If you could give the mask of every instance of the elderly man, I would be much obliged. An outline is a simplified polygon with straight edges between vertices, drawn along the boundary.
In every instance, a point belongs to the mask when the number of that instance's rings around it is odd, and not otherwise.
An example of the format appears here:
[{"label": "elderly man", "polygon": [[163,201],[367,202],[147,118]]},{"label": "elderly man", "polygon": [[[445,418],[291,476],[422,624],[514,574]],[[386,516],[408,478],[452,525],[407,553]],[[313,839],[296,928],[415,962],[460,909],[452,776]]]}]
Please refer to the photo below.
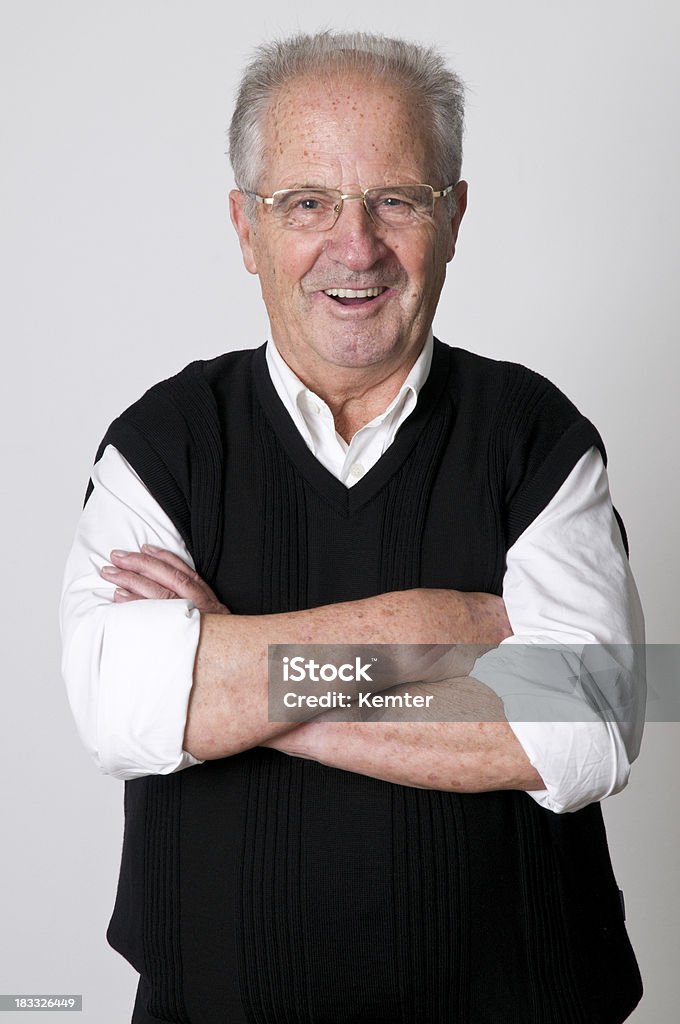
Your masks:
[{"label": "elderly man", "polygon": [[[456,721],[344,721],[308,710],[293,724],[268,720],[267,646],[280,643],[469,644],[506,651],[519,642],[626,644],[643,640],[641,613],[609,495],[599,434],[554,386],[520,366],[486,359],[432,339],[433,317],[467,203],[461,177],[462,87],[435,52],[384,37],[326,33],[262,47],[245,73],[230,130],[236,185],[230,208],[247,270],[258,275],[272,330],[267,346],[197,362],[151,390],[112,424],[100,448],[66,576],[62,612],[65,676],[81,735],[102,770],[126,780],[126,824],[119,889],[108,938],[141,974],[133,1024],[468,1022],[472,1024],[613,1024],[624,1020],[640,998],[640,982],[610,864],[598,800],[624,786],[641,737],[638,722],[574,713],[561,722],[515,722],[510,710],[518,692],[550,692],[551,678],[513,678],[512,667],[461,658],[445,683],[424,655],[416,673],[424,690],[445,686],[459,708]],[[415,669],[395,663],[384,689],[410,681]]]}]

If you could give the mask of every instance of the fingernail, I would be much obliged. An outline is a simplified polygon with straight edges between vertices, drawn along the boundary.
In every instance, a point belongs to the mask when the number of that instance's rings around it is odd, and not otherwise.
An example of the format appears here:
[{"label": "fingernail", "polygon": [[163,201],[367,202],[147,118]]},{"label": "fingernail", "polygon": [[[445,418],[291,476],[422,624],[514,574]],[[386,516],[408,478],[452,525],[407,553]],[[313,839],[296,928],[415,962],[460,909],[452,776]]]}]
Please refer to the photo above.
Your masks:
[{"label": "fingernail", "polygon": [[161,548],[151,544],[143,543],[141,547],[143,551],[144,550],[152,552],[157,552],[161,550]]},{"label": "fingernail", "polygon": [[124,557],[130,554],[130,552],[123,550],[115,549],[111,551],[111,557]]},{"label": "fingernail", "polygon": [[122,588],[116,588],[114,594],[124,597],[129,597],[134,596],[129,592]]},{"label": "fingernail", "polygon": [[102,567],[100,571],[102,575],[108,575],[115,576],[120,574],[120,570],[114,567],[106,565]]}]

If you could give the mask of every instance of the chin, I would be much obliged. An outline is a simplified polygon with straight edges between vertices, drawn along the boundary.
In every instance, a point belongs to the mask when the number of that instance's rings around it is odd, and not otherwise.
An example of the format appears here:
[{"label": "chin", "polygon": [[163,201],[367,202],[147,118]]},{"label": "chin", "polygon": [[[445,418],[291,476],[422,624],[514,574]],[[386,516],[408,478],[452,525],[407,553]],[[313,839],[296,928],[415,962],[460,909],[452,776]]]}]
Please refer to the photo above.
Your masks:
[{"label": "chin", "polygon": [[324,348],[324,355],[327,361],[335,365],[350,368],[356,368],[374,365],[399,359],[400,353],[403,358],[405,347],[400,341],[376,339],[374,332],[361,332],[351,336],[344,336],[336,340],[329,338]]},{"label": "chin", "polygon": [[340,367],[353,368],[358,368],[372,366],[385,362],[394,357],[394,350],[390,347],[383,349],[372,346],[353,345],[355,346],[339,346],[328,352],[326,356],[328,362]]}]

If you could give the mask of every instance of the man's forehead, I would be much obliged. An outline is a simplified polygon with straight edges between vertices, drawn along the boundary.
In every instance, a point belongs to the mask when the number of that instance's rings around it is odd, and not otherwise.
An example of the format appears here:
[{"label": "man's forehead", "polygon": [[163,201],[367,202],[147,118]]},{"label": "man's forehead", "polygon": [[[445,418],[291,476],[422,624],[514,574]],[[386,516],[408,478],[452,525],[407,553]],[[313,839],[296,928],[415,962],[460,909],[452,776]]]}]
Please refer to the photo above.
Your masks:
[{"label": "man's forehead", "polygon": [[[395,173],[406,181],[421,179],[427,148],[423,115],[418,105],[400,86],[389,82],[376,82],[361,76],[335,76],[328,80],[295,79],[277,94],[269,108],[266,126],[266,164],[277,169],[282,162],[290,184],[319,184],[329,187],[360,183],[351,170],[358,162],[362,167],[361,180],[364,186],[395,180]],[[300,173],[309,180],[293,181]],[[344,176],[353,173],[349,180]]]}]

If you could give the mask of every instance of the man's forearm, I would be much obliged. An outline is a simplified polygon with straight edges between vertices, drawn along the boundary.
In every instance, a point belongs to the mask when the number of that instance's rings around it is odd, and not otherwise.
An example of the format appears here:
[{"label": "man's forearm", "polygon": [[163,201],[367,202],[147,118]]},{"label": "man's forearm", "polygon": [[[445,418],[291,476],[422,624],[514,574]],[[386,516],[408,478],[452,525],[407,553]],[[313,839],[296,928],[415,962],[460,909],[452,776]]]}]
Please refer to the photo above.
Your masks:
[{"label": "man's forearm", "polygon": [[[336,721],[328,714],[298,726],[286,734],[270,739],[265,745],[294,756],[314,759],[326,765],[408,786],[459,792],[478,792],[502,789],[543,790],[543,780],[530,763],[505,718],[501,699],[478,680],[462,677],[441,683],[408,685],[410,694],[435,693],[438,706],[450,721]],[[394,693],[400,693],[405,688],[396,687]]]},{"label": "man's forearm", "polygon": [[[196,758],[207,759],[229,756],[291,731],[295,725],[268,721],[268,646],[272,644],[340,643],[345,644],[480,644],[494,646],[511,633],[502,601],[495,596],[440,590],[416,590],[390,593],[358,601],[326,606],[299,612],[259,616],[203,615],[183,747]],[[385,688],[410,680],[395,678],[385,683]]]}]

